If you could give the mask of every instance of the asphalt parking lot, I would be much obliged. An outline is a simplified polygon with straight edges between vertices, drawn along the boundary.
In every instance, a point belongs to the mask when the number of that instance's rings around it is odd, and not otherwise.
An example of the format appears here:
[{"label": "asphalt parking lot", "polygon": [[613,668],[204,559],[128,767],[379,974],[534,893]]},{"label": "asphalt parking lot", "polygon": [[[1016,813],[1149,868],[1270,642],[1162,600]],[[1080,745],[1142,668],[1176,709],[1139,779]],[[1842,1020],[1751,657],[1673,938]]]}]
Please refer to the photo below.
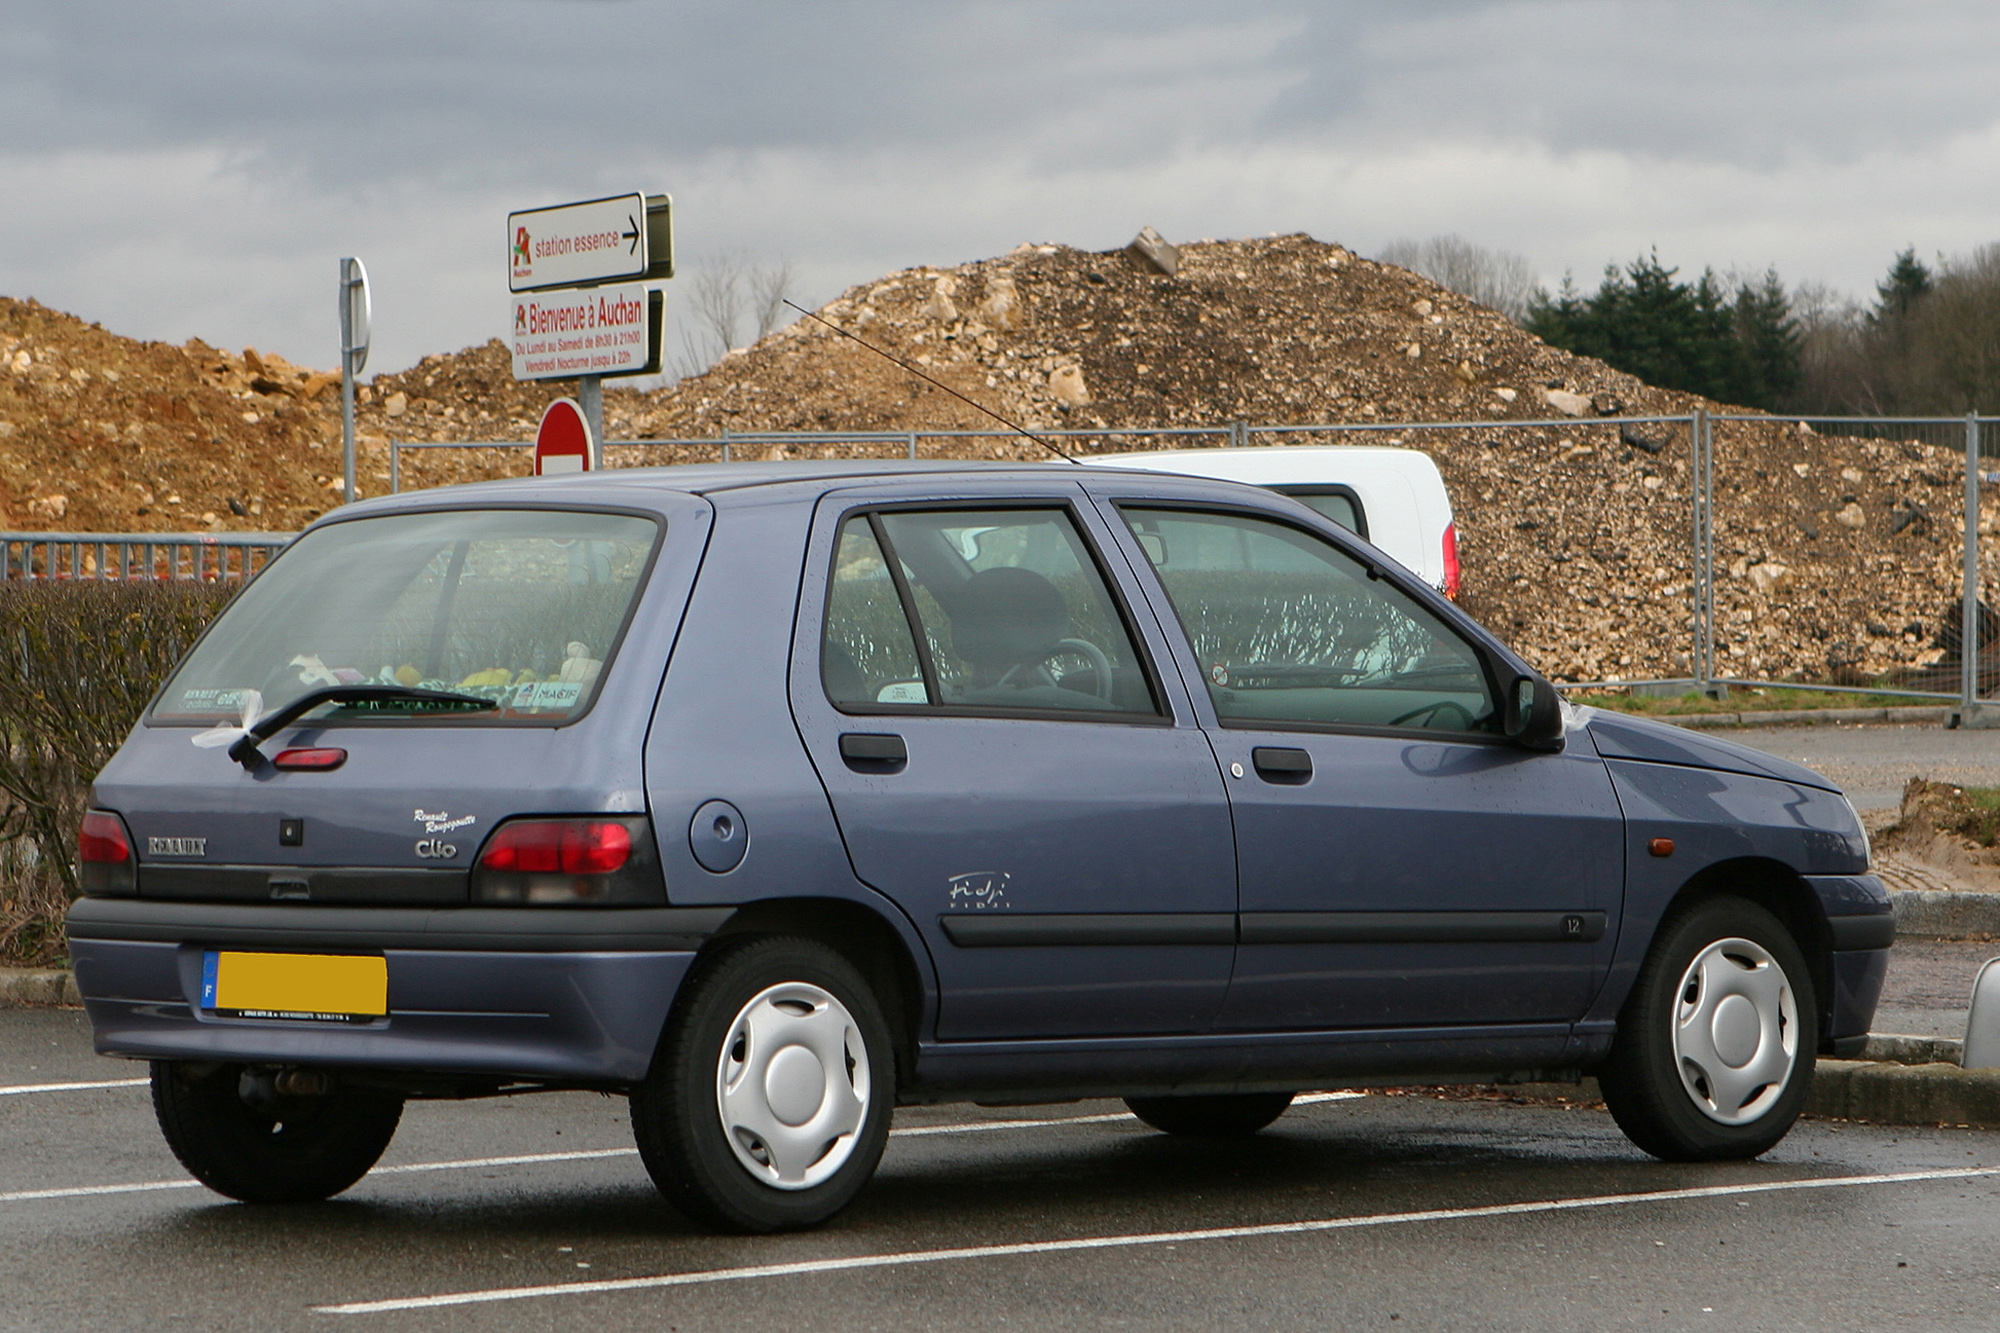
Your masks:
[{"label": "asphalt parking lot", "polygon": [[2000,1305],[2000,1136],[1974,1131],[1889,1129],[1807,1120],[1769,1157],[1750,1164],[1668,1167],[1639,1155],[1600,1110],[1375,1094],[1309,1102],[1251,1141],[1181,1142],[1146,1130],[1114,1104],[905,1110],[878,1177],[854,1208],[812,1234],[742,1239],[698,1234],[655,1196],[631,1148],[622,1101],[583,1093],[411,1107],[381,1169],[328,1204],[266,1210],[227,1202],[189,1181],[157,1137],[139,1067],[92,1057],[81,1013],[23,1009],[0,1014],[0,1129],[11,1149],[0,1158],[0,1325],[10,1328],[415,1329],[806,1327],[829,1330],[1025,1326],[1039,1328],[1991,1328]]},{"label": "asphalt parking lot", "polygon": [[1735,741],[1812,767],[1840,784],[1858,809],[1868,811],[1898,807],[1904,785],[1912,775],[1965,785],[2000,785],[2000,730],[1948,730],[1936,725],[1842,725],[1729,729],[1705,734]]},{"label": "asphalt parking lot", "polygon": [[[579,1093],[411,1106],[381,1168],[328,1204],[272,1209],[233,1204],[192,1182],[160,1141],[139,1066],[94,1057],[81,1012],[0,1010],[0,1328],[397,1329],[809,1327],[818,1330],[1022,1326],[1052,1328],[1994,1328],[2000,1308],[2000,1134],[1806,1120],[1766,1159],[1744,1164],[1669,1167],[1642,1156],[1599,1108],[1404,1094],[1321,1094],[1252,1140],[1206,1144],[1153,1134],[1109,1101],[1033,1107],[904,1109],[878,1177],[854,1207],[815,1233],[756,1238],[703,1235],[656,1196],[632,1148],[623,1100]],[[1909,773],[2000,783],[2000,734],[1870,726],[1731,733],[1848,782],[1859,805],[1890,804]],[[1932,944],[1907,952],[1885,1000],[1910,1031],[1953,1004],[1961,973],[1989,946]]]}]

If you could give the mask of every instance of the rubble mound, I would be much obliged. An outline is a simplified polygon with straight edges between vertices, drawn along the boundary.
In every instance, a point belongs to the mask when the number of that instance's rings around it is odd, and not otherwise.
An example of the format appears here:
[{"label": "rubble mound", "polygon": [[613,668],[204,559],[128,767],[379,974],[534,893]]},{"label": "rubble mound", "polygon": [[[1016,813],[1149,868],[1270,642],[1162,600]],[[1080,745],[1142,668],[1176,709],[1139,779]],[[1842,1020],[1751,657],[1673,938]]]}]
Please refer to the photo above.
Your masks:
[{"label": "rubble mound", "polygon": [[1952,784],[1912,776],[1905,787],[1897,822],[1874,837],[1873,844],[1878,857],[1886,862],[1910,861],[1961,891],[2000,892],[2000,806],[1989,803],[1993,793],[1990,789],[1973,792]]},{"label": "rubble mound", "polygon": [[[325,486],[340,473],[337,379],[246,348],[239,356],[193,340],[184,346],[131,340],[35,302],[0,298],[0,525],[17,530],[111,531],[294,530],[339,501]],[[335,434],[329,449],[322,400],[334,399]]]},{"label": "rubble mound", "polygon": [[[1348,423],[1384,427],[1364,434],[1285,436],[1293,442],[1405,444],[1435,457],[1455,501],[1467,607],[1559,680],[1627,679],[1690,674],[1692,455],[1686,426],[1642,419],[1724,409],[1546,345],[1504,317],[1410,272],[1301,235],[1096,252],[1040,243],[955,268],[916,267],[850,289],[818,312],[825,321],[913,365],[952,390],[1031,430]],[[28,302],[0,303],[0,521],[11,527],[127,529],[298,526],[337,500],[340,466],[337,380],[254,353],[131,342]],[[1765,418],[1716,425],[1715,605],[1720,675],[1861,682],[1949,666],[1959,558],[1962,452],[1917,441],[1816,434],[1801,423]],[[1045,449],[818,320],[800,320],[665,391],[605,393],[608,438],[714,438],[724,432],[970,430],[990,435],[924,444],[927,454],[1000,459],[1048,458]],[[531,440],[543,406],[573,384],[514,382],[505,345],[496,340],[373,379],[357,396],[362,494],[389,489],[389,441]],[[403,454],[405,487],[522,474],[523,452],[437,450]],[[739,458],[885,452],[879,445],[739,443]],[[1103,437],[1065,445],[1083,452],[1162,446]],[[703,461],[714,449],[659,452],[645,461]],[[1418,420],[1470,423],[1446,432],[1395,428]]]},{"label": "rubble mound", "polygon": [[[914,268],[850,289],[819,312],[823,318],[1027,428],[1095,429],[1253,424],[1555,421],[1542,427],[1284,437],[1294,442],[1408,444],[1436,458],[1455,502],[1467,606],[1552,675],[1574,681],[1687,675],[1692,671],[1691,446],[1686,426],[1634,419],[1729,408],[1648,385],[1601,362],[1552,348],[1504,317],[1413,273],[1301,235],[1180,246],[1173,275],[1135,250],[1099,253],[1041,244],[952,269]],[[1960,456],[1925,443],[1819,435],[1798,423],[1767,419],[1716,425],[1716,612],[1721,674],[1859,682],[1936,664],[1957,581]],[[675,387],[635,423],[648,435],[712,436],[728,430],[1002,430],[988,416],[821,323],[803,319]],[[1035,443],[1003,432],[940,450],[975,458],[1046,458]],[[866,447],[771,445],[762,456],[863,451]],[[1141,446],[1109,438],[1071,444],[1095,452]]]}]

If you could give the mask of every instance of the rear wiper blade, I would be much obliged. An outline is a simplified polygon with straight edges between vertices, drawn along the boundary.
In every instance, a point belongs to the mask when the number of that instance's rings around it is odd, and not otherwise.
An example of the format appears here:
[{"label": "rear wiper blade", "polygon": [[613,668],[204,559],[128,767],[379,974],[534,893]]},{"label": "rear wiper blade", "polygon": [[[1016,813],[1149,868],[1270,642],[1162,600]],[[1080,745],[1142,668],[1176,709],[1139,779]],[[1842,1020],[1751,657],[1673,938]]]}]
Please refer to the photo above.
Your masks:
[{"label": "rear wiper blade", "polygon": [[474,695],[387,684],[354,684],[325,687],[310,691],[273,710],[246,727],[243,735],[230,745],[227,755],[249,769],[253,769],[264,760],[257,747],[259,742],[323,704],[335,703],[405,701],[449,704],[469,711],[498,709],[498,702]]}]

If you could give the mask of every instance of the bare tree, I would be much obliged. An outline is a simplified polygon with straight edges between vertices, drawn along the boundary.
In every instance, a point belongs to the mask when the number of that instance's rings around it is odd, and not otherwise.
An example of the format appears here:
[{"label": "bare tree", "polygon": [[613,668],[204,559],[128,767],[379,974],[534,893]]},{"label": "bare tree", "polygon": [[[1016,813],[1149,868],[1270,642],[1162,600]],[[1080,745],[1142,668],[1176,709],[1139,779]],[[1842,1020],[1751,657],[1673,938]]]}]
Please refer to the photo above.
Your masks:
[{"label": "bare tree", "polygon": [[[740,251],[726,251],[700,263],[687,284],[686,313],[680,329],[679,346],[673,357],[673,376],[677,379],[700,374],[732,351],[786,324],[784,299],[793,294],[794,270],[789,261],[753,265]],[[746,339],[744,331],[754,328],[755,333]]]},{"label": "bare tree", "polygon": [[792,293],[794,270],[789,260],[782,260],[751,269],[749,283],[759,339],[787,323],[785,301]]},{"label": "bare tree", "polygon": [[1527,260],[1519,255],[1480,247],[1454,234],[1425,240],[1397,239],[1381,249],[1379,260],[1407,268],[1504,315],[1518,323],[1524,320],[1536,289],[1535,273]]}]

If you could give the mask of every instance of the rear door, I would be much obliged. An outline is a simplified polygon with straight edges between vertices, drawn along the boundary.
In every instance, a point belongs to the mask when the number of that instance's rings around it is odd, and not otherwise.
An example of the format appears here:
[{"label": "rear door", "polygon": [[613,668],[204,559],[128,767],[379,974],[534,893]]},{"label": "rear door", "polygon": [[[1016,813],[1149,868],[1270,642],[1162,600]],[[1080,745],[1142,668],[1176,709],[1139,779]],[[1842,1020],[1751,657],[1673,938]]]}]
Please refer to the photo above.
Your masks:
[{"label": "rear door", "polygon": [[1235,871],[1227,800],[1204,735],[1190,719],[1187,694],[1155,670],[1160,628],[1128,605],[1100,555],[1111,532],[1073,484],[1053,481],[998,490],[959,480],[949,495],[933,489],[836,493],[822,503],[810,549],[792,670],[793,710],[836,813],[856,874],[902,907],[930,946],[940,983],[938,1036],[950,1040],[1201,1032],[1209,1028],[1225,994],[1234,949]]},{"label": "rear door", "polygon": [[1276,515],[1224,508],[1176,507],[1129,498],[1117,507],[1157,580],[1156,596],[1181,625],[1180,660],[1206,684],[1201,706],[1229,786],[1236,831],[1241,910],[1239,958],[1220,1026],[1248,1030],[1369,1028],[1560,1023],[1580,1017],[1607,963],[1622,892],[1622,817],[1602,761],[1582,746],[1560,754],[1527,753],[1493,734],[1493,690],[1478,652],[1443,616],[1321,535]]}]

